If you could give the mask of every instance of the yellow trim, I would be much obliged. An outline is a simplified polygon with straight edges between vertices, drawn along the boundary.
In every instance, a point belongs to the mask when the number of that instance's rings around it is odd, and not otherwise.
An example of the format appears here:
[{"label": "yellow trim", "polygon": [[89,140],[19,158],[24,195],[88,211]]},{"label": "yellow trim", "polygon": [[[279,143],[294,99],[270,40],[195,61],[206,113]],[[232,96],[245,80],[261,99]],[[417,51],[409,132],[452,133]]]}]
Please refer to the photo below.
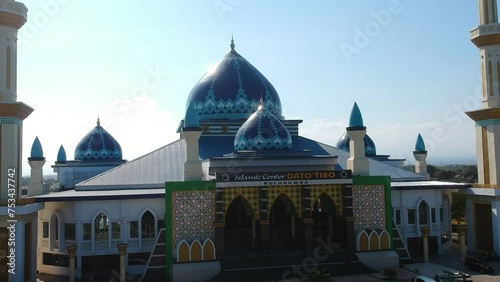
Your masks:
[{"label": "yellow trim", "polygon": [[484,109],[468,112],[465,113],[473,120],[477,122],[478,121],[486,120],[491,119],[500,119],[500,108],[487,108],[489,109]]},{"label": "yellow trim", "polygon": [[20,29],[25,23],[27,19],[20,15],[14,14],[7,12],[3,11],[1,12],[0,13],[0,25],[11,27],[16,29]]},{"label": "yellow trim", "polygon": [[34,109],[27,105],[21,102],[18,102],[14,103],[0,103],[0,116],[3,117],[14,117],[19,119],[22,120],[26,119],[33,111]]},{"label": "yellow trim", "polygon": [[486,126],[481,127],[482,139],[482,151],[483,165],[483,169],[484,183],[486,184],[490,184],[490,177],[489,154],[488,141],[487,134],[487,130]]},{"label": "yellow trim", "polygon": [[311,188],[311,205],[312,207],[321,196],[323,194],[327,195],[332,201],[334,203],[337,213],[337,215],[342,215],[342,186],[340,185],[334,185],[329,184],[325,185],[312,185]]},{"label": "yellow trim", "polygon": [[483,184],[476,183],[472,184],[472,187],[475,188],[481,188],[496,189],[500,189],[500,185],[498,184]]},{"label": "yellow trim", "polygon": [[223,196],[223,202],[224,220],[225,220],[229,206],[232,204],[235,199],[241,196],[249,205],[251,207],[254,217],[259,217],[259,205],[258,207],[259,199],[259,191],[258,187],[229,187],[222,190]]},{"label": "yellow trim", "polygon": [[479,48],[486,46],[496,45],[500,45],[500,34],[487,34],[489,35],[484,35],[473,38],[471,41]]}]

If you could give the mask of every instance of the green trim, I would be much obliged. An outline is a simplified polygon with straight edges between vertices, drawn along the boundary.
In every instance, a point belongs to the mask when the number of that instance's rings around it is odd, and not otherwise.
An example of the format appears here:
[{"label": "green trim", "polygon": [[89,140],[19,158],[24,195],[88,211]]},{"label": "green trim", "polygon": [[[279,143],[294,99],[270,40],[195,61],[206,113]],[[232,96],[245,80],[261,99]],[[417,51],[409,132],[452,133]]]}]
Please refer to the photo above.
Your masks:
[{"label": "green trim", "polygon": [[165,182],[165,226],[166,232],[165,237],[166,243],[166,281],[171,282],[173,281],[172,260],[173,247],[172,228],[172,193],[179,191],[205,191],[210,190],[215,191],[216,189],[215,181],[184,181],[180,182]]},{"label": "green trim", "polygon": [[476,127],[480,127],[492,125],[500,125],[500,119],[488,119],[484,120],[476,121]]},{"label": "green trim", "polygon": [[0,124],[12,124],[17,125],[21,127],[22,127],[23,123],[23,121],[17,118],[13,117],[0,117]]},{"label": "green trim", "polygon": [[385,195],[385,209],[386,213],[385,217],[386,221],[386,230],[390,237],[390,248],[393,249],[393,236],[392,232],[393,226],[392,197],[391,181],[389,176],[353,176],[353,185],[384,185]]}]

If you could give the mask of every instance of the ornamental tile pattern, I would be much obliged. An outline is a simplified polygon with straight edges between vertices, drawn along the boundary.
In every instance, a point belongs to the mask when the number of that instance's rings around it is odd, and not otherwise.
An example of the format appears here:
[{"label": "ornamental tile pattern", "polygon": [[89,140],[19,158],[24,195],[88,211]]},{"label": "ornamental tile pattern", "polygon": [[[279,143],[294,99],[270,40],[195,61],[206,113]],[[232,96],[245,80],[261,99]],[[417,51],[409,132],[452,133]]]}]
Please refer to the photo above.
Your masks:
[{"label": "ornamental tile pattern", "polygon": [[342,215],[342,186],[340,185],[331,185],[325,184],[327,185],[312,185],[311,188],[311,206],[315,205],[314,204],[319,198],[323,193],[329,196],[332,200],[335,205],[336,209],[337,215]]},{"label": "ornamental tile pattern", "polygon": [[234,151],[251,150],[275,150],[290,149],[292,145],[292,138],[287,128],[283,125],[281,121],[277,118],[263,106],[259,106],[258,110],[241,126],[236,135],[234,141]]},{"label": "ornamental tile pattern", "polygon": [[173,214],[172,223],[172,230],[173,246],[176,246],[181,240],[185,240],[190,243],[197,239],[202,242],[208,238],[212,240],[214,239],[214,226],[213,224],[215,216],[215,191],[191,191],[179,192],[173,192],[172,203]]},{"label": "ornamental tile pattern", "polygon": [[279,118],[282,118],[281,113],[281,102],[277,92],[270,82],[251,64],[244,58],[234,50],[231,50],[220,62],[215,68],[205,74],[192,89],[188,99],[188,104],[193,103],[196,110],[201,121],[213,119],[246,119],[257,110],[260,98],[264,99],[266,108]]},{"label": "ornamental tile pattern", "polygon": [[286,196],[290,199],[294,206],[296,213],[296,217],[301,217],[301,186],[273,186],[267,188],[267,204],[268,218],[270,215],[272,206],[277,198],[282,194]]},{"label": "ornamental tile pattern", "polygon": [[[223,192],[223,204],[224,216],[225,216],[229,207],[234,200],[239,196],[246,200],[250,207],[252,211],[250,212],[256,217],[258,217],[259,211],[258,205],[259,201],[259,191],[258,187],[231,187],[229,188],[224,188],[222,194]],[[250,211],[247,211],[247,215],[248,213]]]},{"label": "ornamental tile pattern", "polygon": [[356,185],[352,187],[353,199],[353,214],[355,218],[354,225],[355,231],[363,229],[385,229],[386,225],[385,218],[386,214],[385,205],[385,189],[383,185],[363,186]]},{"label": "ornamental tile pattern", "polygon": [[101,127],[98,120],[97,126],[88,133],[78,144],[75,150],[74,156],[75,160],[122,160],[122,152],[121,147],[114,137]]}]

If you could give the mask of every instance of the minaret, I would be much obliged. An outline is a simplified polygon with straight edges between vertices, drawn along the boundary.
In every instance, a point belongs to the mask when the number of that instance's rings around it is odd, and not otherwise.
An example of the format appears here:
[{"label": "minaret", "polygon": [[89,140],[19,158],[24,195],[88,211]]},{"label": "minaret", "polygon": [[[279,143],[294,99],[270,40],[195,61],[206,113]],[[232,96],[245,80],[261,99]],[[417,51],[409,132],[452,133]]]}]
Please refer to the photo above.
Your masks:
[{"label": "minaret", "polygon": [[56,174],[56,180],[54,181],[52,189],[55,191],[59,191],[60,189],[60,177],[59,173],[60,165],[63,165],[67,163],[67,159],[65,150],[63,146],[64,145],[61,145],[58,151],[57,157],[56,164],[55,166],[52,166],[54,171]]},{"label": "minaret", "polygon": [[415,173],[420,174],[427,177],[427,179],[431,179],[427,171],[427,163],[426,161],[427,153],[423,139],[420,133],[419,132],[416,142],[415,147],[415,151],[414,149],[413,154],[416,160],[415,167]]},{"label": "minaret", "polygon": [[465,113],[476,122],[476,144],[478,175],[478,183],[484,185],[498,185],[500,181],[500,147],[500,24],[498,23],[497,0],[479,0],[480,25],[471,31],[471,40],[479,49],[480,53],[482,84],[482,109]]},{"label": "minaret", "polygon": [[199,156],[199,139],[202,133],[202,129],[199,125],[199,119],[193,103],[190,103],[186,112],[182,132],[183,137],[186,144],[186,160],[184,164],[184,181],[197,181],[202,180],[202,169],[201,162]]},{"label": "minaret", "polygon": [[[9,198],[8,191],[8,181],[15,182],[17,190],[15,194],[16,199],[21,198],[20,181],[19,181],[22,174],[22,128],[23,120],[29,116],[34,109],[21,102],[17,102],[17,34],[19,29],[23,26],[27,19],[27,9],[24,4],[11,0],[0,0],[0,205],[4,205]],[[15,172],[14,174],[8,172]]]},{"label": "minaret", "polygon": [[39,195],[47,193],[43,188],[44,187],[43,180],[43,166],[46,160],[43,156],[43,152],[41,144],[37,136],[33,143],[31,150],[31,154],[29,158],[28,157],[28,162],[31,167],[31,175],[30,182],[28,186],[28,196],[32,196]]},{"label": "minaret", "polygon": [[369,176],[369,161],[365,154],[364,138],[366,134],[366,128],[363,124],[362,116],[357,104],[355,102],[350,115],[349,123],[349,127],[346,128],[350,141],[349,145],[350,149],[350,157],[347,161],[347,168],[351,170],[353,175]]},{"label": "minaret", "polygon": [[479,0],[480,25],[471,31],[471,41],[479,48],[481,61],[482,91],[482,102],[483,108],[489,108],[500,107],[500,26],[498,22],[497,1],[495,0]]}]

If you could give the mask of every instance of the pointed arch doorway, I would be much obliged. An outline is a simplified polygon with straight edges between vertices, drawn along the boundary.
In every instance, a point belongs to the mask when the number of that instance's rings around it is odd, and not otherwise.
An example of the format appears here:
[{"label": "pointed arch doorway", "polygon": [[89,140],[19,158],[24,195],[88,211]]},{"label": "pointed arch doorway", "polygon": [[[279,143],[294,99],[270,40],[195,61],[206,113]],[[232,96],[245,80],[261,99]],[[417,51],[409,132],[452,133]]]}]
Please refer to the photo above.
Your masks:
[{"label": "pointed arch doorway", "polygon": [[256,236],[257,232],[256,228],[255,216],[252,208],[246,199],[241,196],[237,196],[228,207],[226,212],[224,234],[225,255],[234,256],[243,256],[248,255],[248,252],[252,252],[256,246]]},{"label": "pointed arch doorway", "polygon": [[283,193],[274,200],[269,213],[269,239],[271,244],[268,244],[268,251],[272,253],[280,253],[284,252],[288,253],[293,252],[301,252],[303,245],[299,243],[299,239],[303,239],[303,224],[297,218],[297,214],[296,207],[288,196]]},{"label": "pointed arch doorway", "polygon": [[338,208],[328,194],[322,193],[313,204],[313,207],[311,215],[314,223],[314,234],[315,238],[320,238],[325,242],[337,244],[341,246],[345,244],[346,235],[345,232],[345,220],[339,215]]}]

